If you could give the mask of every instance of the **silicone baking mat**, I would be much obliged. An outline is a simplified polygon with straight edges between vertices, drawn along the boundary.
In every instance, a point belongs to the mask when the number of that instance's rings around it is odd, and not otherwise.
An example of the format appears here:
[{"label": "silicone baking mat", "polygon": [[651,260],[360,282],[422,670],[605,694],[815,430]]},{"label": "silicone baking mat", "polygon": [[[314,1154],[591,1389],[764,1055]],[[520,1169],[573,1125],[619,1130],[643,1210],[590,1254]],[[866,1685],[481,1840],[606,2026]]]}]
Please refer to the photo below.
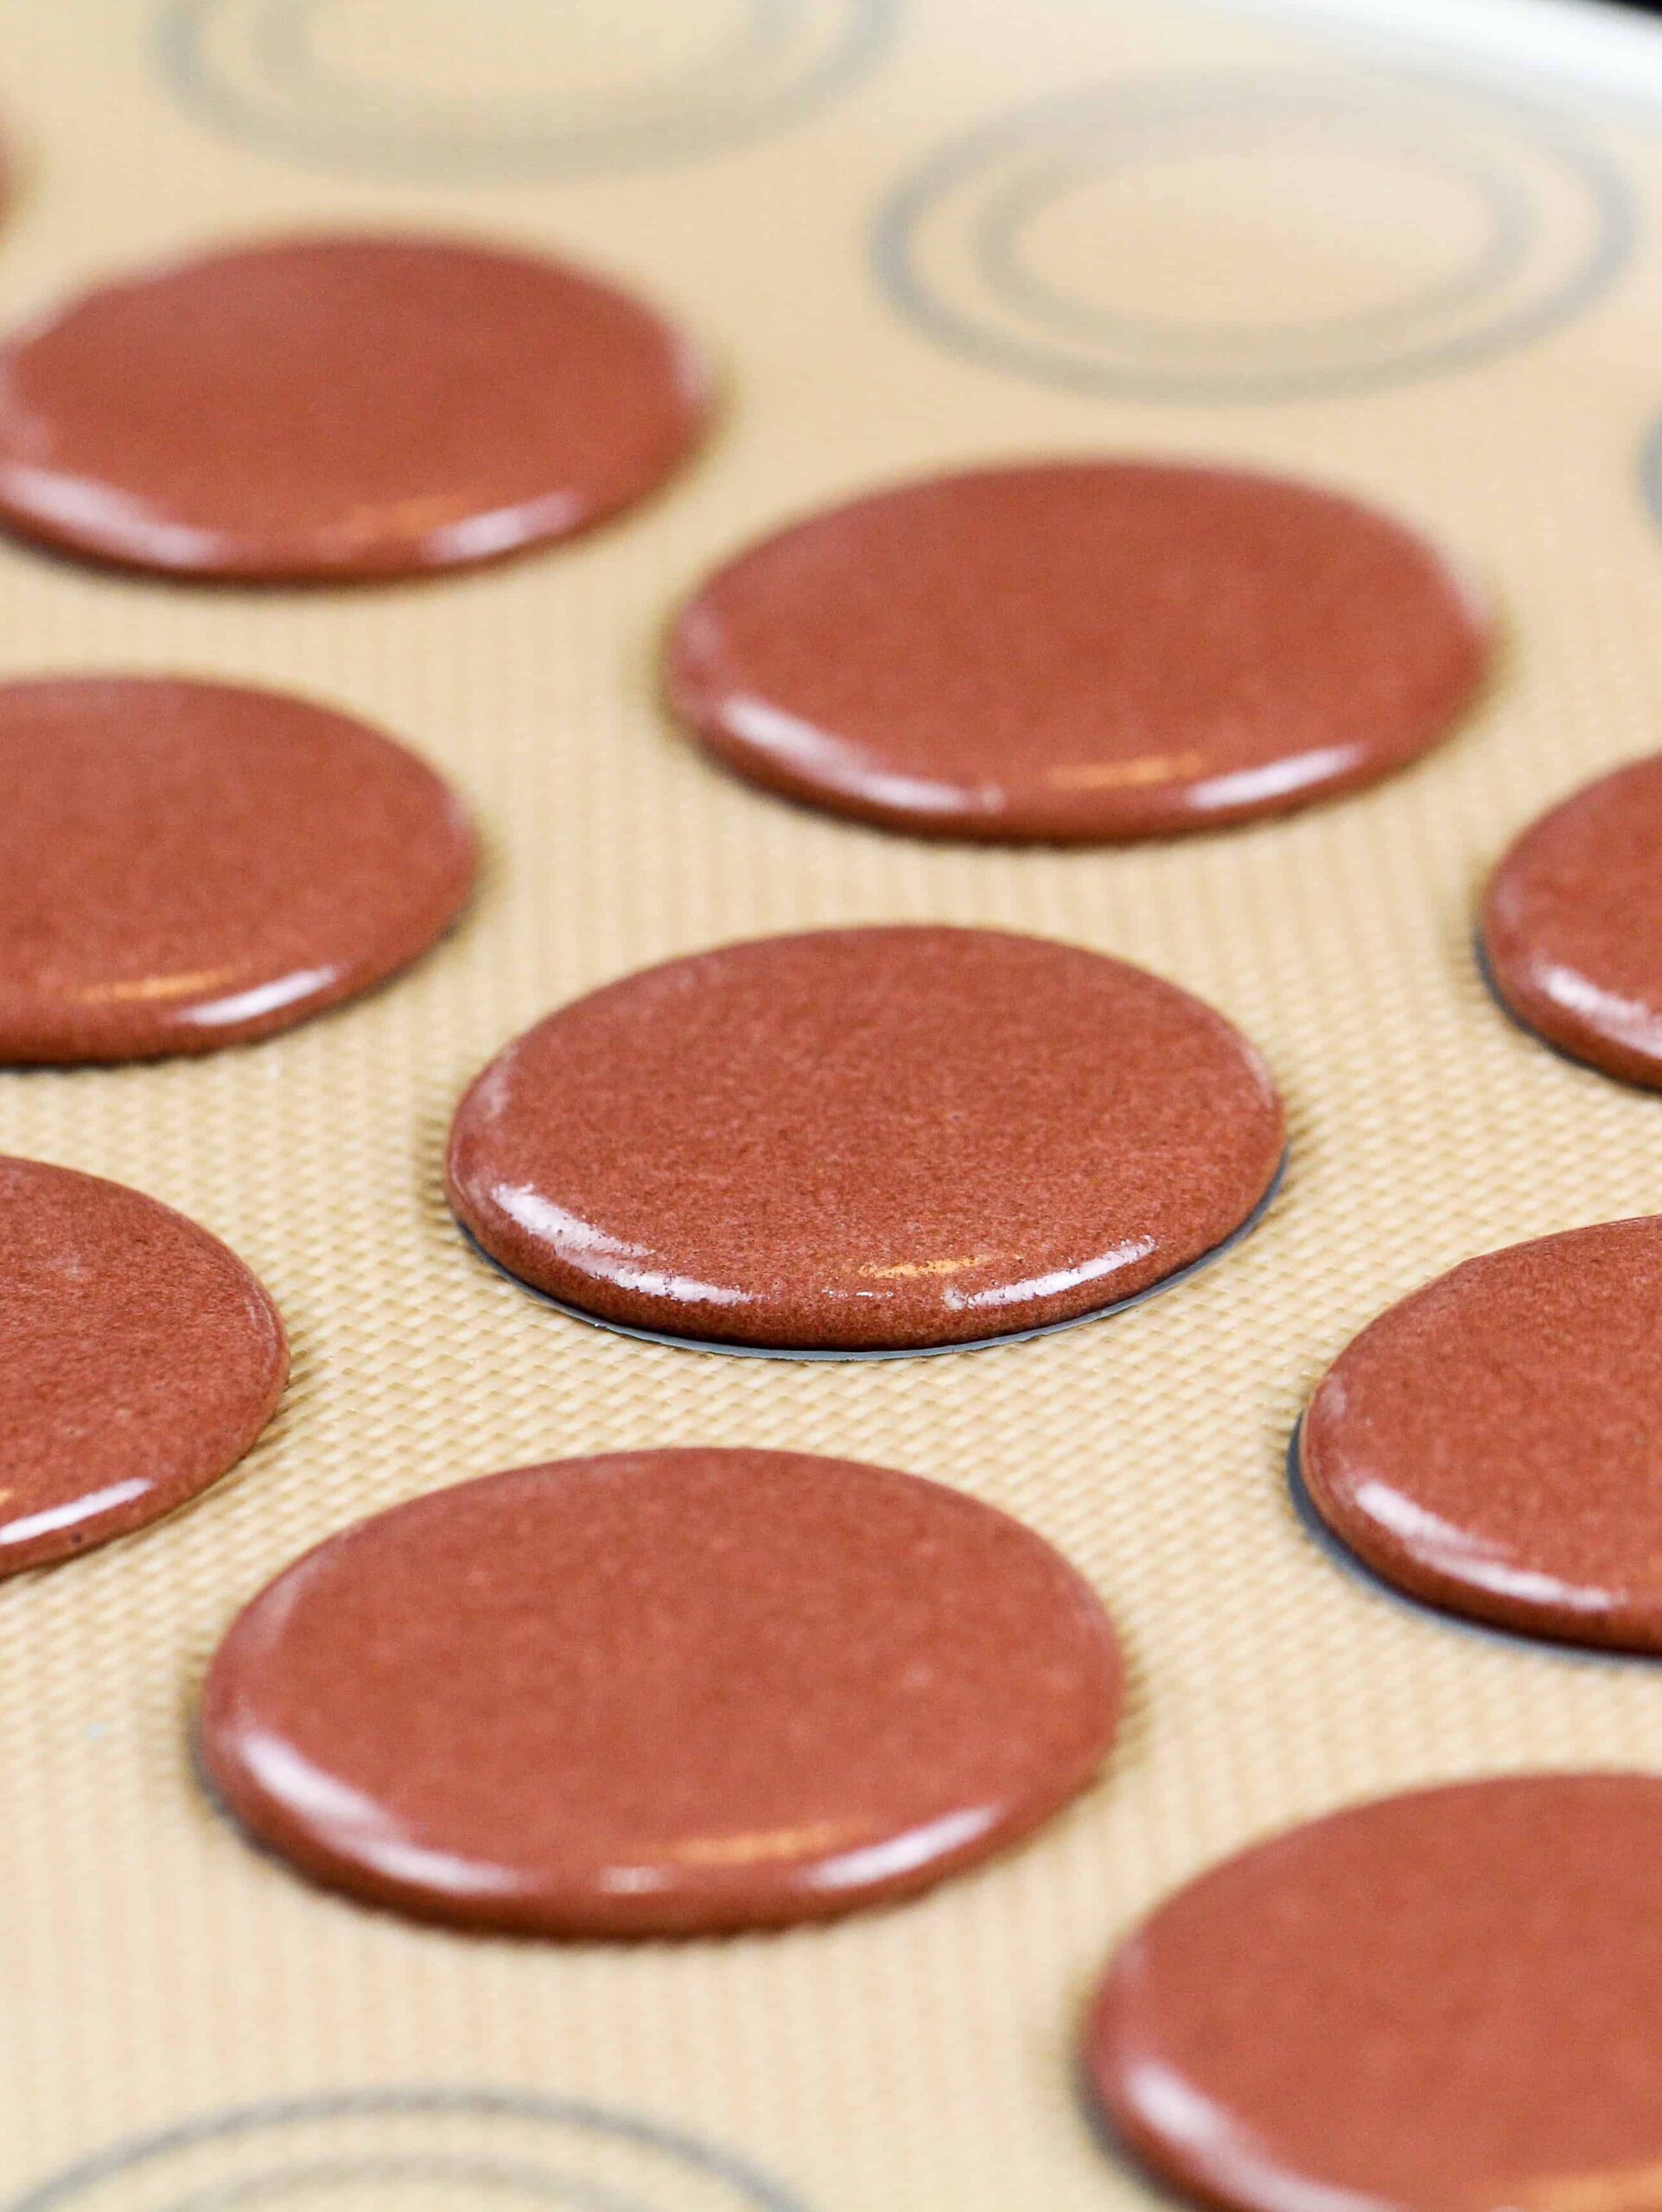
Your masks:
[{"label": "silicone baking mat", "polygon": [[[0,1592],[0,2206],[142,2212],[271,2201],[363,2212],[532,2201],[614,2212],[1081,2212],[1141,2196],[1080,2115],[1071,2049],[1089,1977],[1128,1923],[1190,1872],[1266,1829],[1367,1793],[1472,1771],[1662,1760],[1662,1670],[1487,1638],[1400,1605],[1342,1573],[1300,1527],[1283,1481],[1287,1434],[1312,1380],[1360,1322],[1462,1255],[1578,1223],[1662,1208],[1662,1106],[1551,1057],[1493,1011],[1471,958],[1474,895],[1500,847],[1544,801],[1662,739],[1661,146],[1648,26],[1562,4],[1496,8],[1493,68],[1478,35],[1439,49],[1426,7],[1350,32],[1339,10],[1063,0],[7,0],[0,9],[0,103],[14,175],[0,245],[0,309],[14,317],[105,269],[221,236],[318,223],[435,226],[540,244],[615,271],[679,315],[724,366],[725,414],[704,456],[656,502],[572,549],[418,587],[257,594],[161,584],[0,546],[0,664],[194,671],[299,688],[382,721],[448,771],[479,810],[489,860],[474,910],[436,955],[378,997],[267,1043],[193,1064],[0,1075],[0,1147],[135,1182],[230,1239],[278,1296],[295,1337],[296,1378],[278,1424],[231,1481],[146,1534]],[[558,1454],[694,1441],[796,1447],[893,1463],[1010,1508],[1062,1547],[1112,1605],[1133,1669],[1130,1719],[1103,1782],[1023,1849],[914,1904],[800,1934],[623,1948],[459,1938],[326,1897],[250,1850],[209,1808],[191,1776],[187,1726],[207,1654],[234,1610],[296,1551],[363,1514],[454,1479]],[[1265,1049],[1290,1102],[1290,1173],[1260,1231],[1214,1269],[1102,1325],[961,1357],[812,1366],[710,1357],[609,1337],[551,1313],[468,1254],[440,1201],[439,1148],[453,1100],[491,1051],[551,1006],[642,964],[741,935],[925,917],[1045,932],[1139,961],[1216,1001]],[[1379,791],[1273,826],[1123,851],[991,850],[918,843],[793,810],[709,766],[666,724],[654,696],[659,626],[709,561],[815,502],[938,464],[1075,449],[1194,454],[1291,470],[1373,497],[1442,538],[1500,608],[1506,642],[1488,697],[1448,748]]]}]

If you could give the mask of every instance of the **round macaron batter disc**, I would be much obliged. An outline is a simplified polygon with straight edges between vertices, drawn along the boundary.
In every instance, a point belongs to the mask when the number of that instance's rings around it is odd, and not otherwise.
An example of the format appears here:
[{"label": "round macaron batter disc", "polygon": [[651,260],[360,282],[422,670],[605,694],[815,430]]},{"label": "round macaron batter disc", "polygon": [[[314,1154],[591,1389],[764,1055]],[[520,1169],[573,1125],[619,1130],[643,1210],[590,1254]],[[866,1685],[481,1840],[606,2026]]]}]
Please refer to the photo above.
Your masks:
[{"label": "round macaron batter disc", "polygon": [[923,1888],[1021,1836],[1085,1785],[1105,1754],[1119,1713],[1122,1669],[1111,1627],[1089,1586],[1047,1542],[1007,1516],[946,1486],[885,1470],[797,1454],[739,1450],[650,1451],[524,1468],[430,1493],[330,1540],[280,1575],[237,1619],[213,1660],[199,1742],[208,1783],[240,1823],[315,1879],[414,1915],[551,1936],[677,1933],[810,1920]]},{"label": "round macaron batter disc", "polygon": [[53,677],[0,684],[0,1063],[107,1061],[204,1052],[281,1030],[381,982],[426,950],[457,915],[474,881],[475,842],[463,807],[441,779],[406,748],[343,713],[277,693],[180,678]]},{"label": "round macaron batter disc", "polygon": [[275,1410],[289,1371],[285,1333],[274,1303],[237,1256],[209,1233],[154,1199],[113,1182],[35,1161],[0,1157],[0,1376],[3,1376],[4,1434],[0,1453],[0,1576],[64,1559],[156,1521],[227,1473],[247,1452]]},{"label": "round macaron batter disc", "polygon": [[578,531],[654,489],[697,439],[706,411],[704,376],[685,341],[649,309],[605,283],[557,262],[476,242],[370,234],[290,238],[218,251],[107,283],[15,334],[0,350],[0,517],[23,533],[93,558],[181,574],[262,581],[372,578],[458,567]]},{"label": "round macaron batter disc", "polygon": [[1573,2212],[1648,2203],[1662,2158],[1662,2050],[1653,2028],[1662,2000],[1662,1777],[1615,1774],[1525,1776],[1430,1789],[1347,1809],[1242,1853],[1184,1887],[1129,1937],[1111,1965],[1086,2030],[1086,2075],[1111,2128],[1161,2181],[1201,2202],[1254,2212],[1367,2206],[1378,2212],[1448,2212],[1455,2206]]},{"label": "round macaron batter disc", "polygon": [[1506,1007],[1549,1044],[1608,1074],[1652,1088],[1662,1088],[1662,755],[1629,764],[1584,787],[1526,829],[1506,854],[1488,884],[1482,915],[1481,945],[1488,976]]},{"label": "round macaron batter disc", "polygon": [[1468,594],[1435,551],[1400,524],[1350,499],[1294,482],[1237,471],[1149,462],[1066,461],[990,469],[912,483],[830,510],[766,540],[714,574],[684,609],[671,639],[666,680],[672,705],[716,755],[757,782],[819,806],[901,829],[975,838],[1104,842],[1167,835],[1274,814],[1371,782],[1411,761],[1448,734],[1479,685],[1487,653],[1486,626]]},{"label": "round macaron batter disc", "polygon": [[1636,1650],[1662,1650],[1662,1217],[1643,1217],[1576,1230],[1471,1259],[1398,1304],[1366,1328],[1337,1359],[1315,1393],[1299,1433],[1298,1472],[1313,1509],[1342,1543],[1379,1576],[1411,1595],[1456,1612],[1546,1637]]},{"label": "round macaron batter disc", "polygon": [[1283,1109],[1259,1055],[1222,1016],[1170,983],[1085,949],[987,930],[892,925],[741,943],[627,977],[555,1014],[502,1052],[466,1095],[453,1124],[447,1170],[452,1207],[480,1246],[514,1276],[593,1318],[701,1342],[800,1351],[914,1350],[985,1340],[1101,1312],[1178,1274],[1239,1231],[1271,1188],[1283,1151]]}]

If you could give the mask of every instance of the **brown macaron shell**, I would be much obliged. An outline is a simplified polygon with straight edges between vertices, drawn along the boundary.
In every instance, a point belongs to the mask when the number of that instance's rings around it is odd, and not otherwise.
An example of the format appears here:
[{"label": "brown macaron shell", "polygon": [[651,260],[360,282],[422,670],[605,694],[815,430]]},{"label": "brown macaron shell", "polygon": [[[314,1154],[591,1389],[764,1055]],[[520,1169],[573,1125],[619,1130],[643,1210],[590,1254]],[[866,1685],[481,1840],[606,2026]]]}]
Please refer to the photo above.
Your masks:
[{"label": "brown macaron shell", "polygon": [[22,533],[100,560],[186,575],[271,582],[367,579],[464,566],[581,531],[655,488],[697,439],[707,410],[704,376],[682,337],[623,292],[560,263],[476,242],[369,234],[291,238],[233,246],[107,283],[14,334],[0,351],[0,516]]},{"label": "brown macaron shell", "polygon": [[1313,1396],[1300,1433],[1299,1470],[1311,1504],[1340,1541],[1385,1580],[1439,1607],[1534,1635],[1624,1650],[1662,1651],[1662,1217],[1642,1217],[1572,1230],[1472,1259],[1398,1304],[1366,1328],[1335,1361]]},{"label": "brown macaron shell", "polygon": [[1506,852],[1489,881],[1482,909],[1481,943],[1487,971],[1504,1005],[1525,1025],[1557,1049],[1609,1075],[1650,1088],[1662,1088],[1662,765],[1659,754],[1629,764],[1582,788],[1527,828]]},{"label": "brown macaron shell", "polygon": [[1258,1054],[1219,1014],[1172,985],[1094,951],[992,931],[905,925],[825,931],[744,943],[673,962],[605,988],[552,1015],[499,1055],[463,1098],[451,1132],[447,1180],[453,1210],[486,1252],[522,1281],[595,1317],[698,1341],[801,1351],[909,1350],[984,1340],[1098,1312],[1177,1274],[1241,1230],[1271,1188],[1285,1143],[1282,1104]]},{"label": "brown macaron shell", "polygon": [[0,1577],[67,1558],[154,1522],[225,1476],[246,1452],[275,1411],[288,1375],[283,1325],[269,1295],[234,1254],[206,1231],[156,1200],[111,1181],[35,1161],[0,1157],[0,1372],[4,1376],[4,1443],[0,1453]]},{"label": "brown macaron shell", "polygon": [[519,1469],[428,1494],[330,1540],[280,1575],[237,1619],[213,1660],[202,1707],[199,1748],[208,1783],[242,1826],[318,1881],[421,1918],[547,1936],[678,1934],[812,1920],[924,1888],[1020,1837],[1079,1789],[1099,1766],[1118,1723],[1123,1673],[1111,1627],[1090,1588],[1050,1546],[1013,1519],[955,1491],[905,1474],[804,1455],[737,1449],[627,1453]]},{"label": "brown macaron shell", "polygon": [[1662,1777],[1613,1773],[1524,1776],[1429,1789],[1344,1810],[1239,1853],[1182,1889],[1127,1939],[1112,1961],[1086,2031],[1086,2072],[1103,2111],[1122,2141],[1162,2181],[1194,2199],[1250,2212],[1622,2212],[1652,2202],[1662,2155]]},{"label": "brown macaron shell", "polygon": [[764,541],[718,570],[686,605],[671,636],[665,678],[672,707],[717,757],[758,783],[819,806],[896,829],[968,839],[1111,842],[1173,835],[1283,812],[1371,782],[1410,762],[1448,735],[1479,688],[1489,652],[1487,625],[1468,591],[1430,547],[1395,521],[1345,497],[1264,474],[1151,461],[1067,461],[985,469],[902,485],[830,510]]},{"label": "brown macaron shell", "polygon": [[277,693],[181,677],[46,677],[0,685],[0,1063],[111,1061],[206,1052],[277,1032],[383,982],[428,949],[455,918],[471,890],[477,855],[463,806],[436,774],[406,748],[344,713]]}]

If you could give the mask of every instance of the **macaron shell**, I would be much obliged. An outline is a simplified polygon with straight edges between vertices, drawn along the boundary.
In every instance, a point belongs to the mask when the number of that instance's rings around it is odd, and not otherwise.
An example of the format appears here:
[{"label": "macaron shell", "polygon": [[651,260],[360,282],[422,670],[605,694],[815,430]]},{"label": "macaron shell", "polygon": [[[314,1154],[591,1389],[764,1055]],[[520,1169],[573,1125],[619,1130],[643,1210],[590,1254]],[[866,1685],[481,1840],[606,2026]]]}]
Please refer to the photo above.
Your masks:
[{"label": "macaron shell", "polygon": [[1285,1146],[1282,1103],[1258,1053],[1220,1015],[1168,982],[1086,950],[989,931],[896,926],[818,932],[729,946],[624,979],[552,1015],[498,1056],[462,1100],[452,1128],[447,1178],[452,1208],[487,1253],[524,1282],[601,1318],[697,1340],[810,1350],[918,1348],[974,1342],[1100,1311],[1183,1270],[1239,1230],[1270,1189]]},{"label": "macaron shell", "polygon": [[987,469],[901,486],[827,511],[767,539],[716,572],[685,607],[670,639],[665,679],[672,706],[714,754],[752,779],[808,803],[900,830],[970,838],[1098,842],[1165,836],[1282,813],[1391,773],[1449,735],[1482,680],[1488,629],[1468,590],[1430,547],[1391,518],[1324,490],[1247,472],[1151,462],[1071,461]]},{"label": "macaron shell", "polygon": [[1635,761],[1582,788],[1527,828],[1507,851],[1489,881],[1483,906],[1481,941],[1486,969],[1501,1001],[1518,1020],[1557,1049],[1606,1073],[1648,1088],[1662,1088],[1662,754]]},{"label": "macaron shell", "polygon": [[1086,1783],[1111,1741],[1123,1690],[1117,1642],[1090,1587],[1041,1540],[1010,1518],[944,1486],[891,1471],[787,1452],[683,1449],[520,1468],[429,1494],[329,1541],[279,1576],[237,1619],[216,1656],[205,1691],[199,1745],[208,1783],[239,1821],[316,1880],[419,1917],[546,1935],[667,1935],[817,1919],[923,1888],[1021,1836]]},{"label": "macaron shell", "polygon": [[233,246],[108,282],[16,333],[0,350],[0,516],[23,533],[100,560],[188,575],[272,582],[366,579],[464,566],[583,530],[657,486],[697,438],[707,410],[706,378],[684,340],[649,310],[608,284],[559,263],[476,242],[368,233],[289,238]]},{"label": "macaron shell", "polygon": [[1162,2181],[1190,2197],[1245,2212],[1309,2212],[1311,2206],[1373,2206],[1380,2212],[1448,2212],[1452,2206],[1563,2212],[1646,2204],[1662,2156],[1662,2058],[1652,2028],[1662,1998],[1662,1779],[1614,1774],[1512,1777],[1417,1792],[1345,1810],[1240,1853],[1179,1891],[1124,1941],[1110,1967],[1086,2027],[1086,2067],[1093,2094],[1118,2137]]},{"label": "macaron shell", "polygon": [[1398,1303],[1366,1328],[1335,1361],[1314,1395],[1300,1434],[1300,1471],[1310,1503],[1339,1540],[1384,1580],[1437,1606],[1527,1633],[1618,1650],[1662,1651],[1662,1217],[1643,1217],[1570,1231],[1472,1259]]},{"label": "macaron shell", "polygon": [[288,1353],[282,1320],[269,1295],[234,1254],[206,1231],[155,1200],[113,1182],[35,1161],[0,1157],[0,1368],[5,1375],[5,1442],[0,1459],[0,1577],[65,1559],[156,1520],[225,1476],[249,1449],[276,1409],[288,1376]]},{"label": "macaron shell", "polygon": [[187,679],[134,677],[50,677],[0,686],[0,1063],[115,1061],[208,1051],[275,1033],[383,982],[425,951],[455,918],[473,887],[476,845],[464,808],[439,777],[404,747],[343,713],[277,693]]}]

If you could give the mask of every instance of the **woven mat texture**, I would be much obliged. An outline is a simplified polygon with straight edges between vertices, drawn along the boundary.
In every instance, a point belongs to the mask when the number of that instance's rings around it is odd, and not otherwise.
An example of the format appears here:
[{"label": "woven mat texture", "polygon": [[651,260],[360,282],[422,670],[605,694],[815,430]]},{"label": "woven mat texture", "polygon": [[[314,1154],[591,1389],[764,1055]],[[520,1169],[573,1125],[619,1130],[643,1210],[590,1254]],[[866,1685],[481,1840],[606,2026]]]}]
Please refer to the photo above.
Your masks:
[{"label": "woven mat texture", "polygon": [[[443,767],[478,810],[488,864],[465,925],[405,980],[281,1039],[193,1064],[0,1075],[0,1147],[133,1182],[223,1235],[271,1286],[293,1331],[296,1376],[278,1421],[231,1480],[147,1534],[0,1589],[0,2205],[231,2203],[207,2151],[44,2193],[60,2170],[195,2115],[395,2084],[595,2105],[627,2131],[551,2120],[565,2202],[719,2211],[769,2200],[811,2212],[1091,2212],[1144,2196],[1094,2141],[1074,2099],[1072,2043],[1092,1974],[1121,1930],[1175,1883],[1253,1836],[1360,1796],[1473,1771],[1662,1762],[1662,1671],[1481,1637],[1391,1603],[1339,1571],[1300,1529],[1282,1477],[1290,1424],[1323,1364],[1380,1307],[1468,1254],[1576,1224],[1662,1208],[1662,1110],[1548,1054],[1497,1015],[1470,957],[1483,873],[1516,827],[1581,779],[1662,741],[1662,539],[1644,492],[1646,438],[1662,403],[1662,138],[1642,112],[1554,108],[1551,84],[1489,86],[1177,0],[812,0],[744,10],[725,0],[343,0],[3,1],[0,101],[15,175],[0,240],[0,310],[10,321],[108,269],[233,234],[322,223],[449,227],[571,253],[631,281],[680,317],[723,365],[723,416],[704,454],[661,498],[578,546],[418,588],[236,593],[117,576],[0,544],[0,670],[169,669],[290,685],[374,718]],[[782,1937],[619,1948],[461,1939],[316,1894],[238,1840],[194,1783],[188,1724],[207,1656],[234,1610],[299,1550],[360,1516],[462,1478],[553,1456],[697,1441],[869,1458],[942,1479],[1023,1516],[1092,1579],[1122,1625],[1132,1668],[1128,1724],[1103,1782],[1025,1848],[908,1906]],[[1264,1049],[1290,1103],[1292,1165],[1275,1210],[1245,1247],[1181,1289],[1102,1325],[973,1356],[819,1367],[695,1355],[595,1332],[538,1306],[463,1250],[440,1198],[439,1153],[453,1101],[491,1052],[551,1007],[643,964],[744,935],[905,918],[1047,933],[1140,962],[1216,1002]],[[1276,825],[1126,851],[986,850],[914,842],[778,804],[707,765],[665,721],[653,672],[665,616],[710,562],[783,517],[933,465],[1058,451],[1193,454],[1295,471],[1375,498],[1438,536],[1498,608],[1505,641],[1490,693],[1447,749],[1379,791]],[[323,2121],[310,2204],[362,2211],[513,2200],[513,2190],[336,2153],[375,2127]],[[1034,163],[1015,290],[984,268],[987,204]],[[538,2132],[509,2113],[434,2118],[428,2136],[513,2164]],[[635,2121],[749,2162],[743,2182],[626,2134]]]}]

